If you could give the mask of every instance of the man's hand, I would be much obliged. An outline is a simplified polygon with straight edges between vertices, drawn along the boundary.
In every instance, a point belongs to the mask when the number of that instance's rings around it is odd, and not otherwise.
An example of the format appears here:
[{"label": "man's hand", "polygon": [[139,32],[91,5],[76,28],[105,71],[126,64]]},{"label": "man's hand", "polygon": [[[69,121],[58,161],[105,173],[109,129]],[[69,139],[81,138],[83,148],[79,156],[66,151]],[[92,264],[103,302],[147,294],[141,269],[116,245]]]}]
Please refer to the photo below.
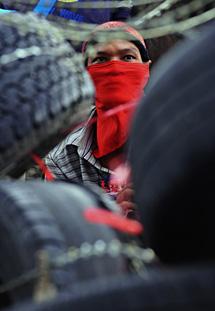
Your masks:
[{"label": "man's hand", "polygon": [[126,216],[131,212],[135,211],[136,207],[134,203],[134,194],[133,185],[131,181],[131,174],[130,167],[127,163],[123,163],[116,168],[114,172],[114,175],[111,176],[111,182],[116,185],[117,185],[118,189],[120,188],[120,190],[117,195],[116,197],[116,201],[117,203],[121,208],[125,216]]},{"label": "man's hand", "polygon": [[122,188],[122,189],[118,194],[116,198],[116,202],[119,204],[123,211],[126,217],[130,212],[131,212],[135,210],[135,205],[133,201],[134,193],[133,186],[132,188],[132,183],[130,183],[128,184]]}]

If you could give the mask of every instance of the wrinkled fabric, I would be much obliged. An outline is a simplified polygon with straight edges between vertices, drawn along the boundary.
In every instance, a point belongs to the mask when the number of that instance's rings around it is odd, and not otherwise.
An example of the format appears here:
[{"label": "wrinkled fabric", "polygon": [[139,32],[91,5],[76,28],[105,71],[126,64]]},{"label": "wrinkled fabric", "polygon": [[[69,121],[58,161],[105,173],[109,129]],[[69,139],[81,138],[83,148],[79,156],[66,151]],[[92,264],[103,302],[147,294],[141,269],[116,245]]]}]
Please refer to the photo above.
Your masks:
[{"label": "wrinkled fabric", "polygon": [[[100,158],[116,150],[124,145],[127,139],[128,135],[129,126],[135,106],[134,103],[137,103],[141,96],[143,96],[145,86],[149,77],[149,63],[132,63],[121,61],[110,61],[108,62],[102,63],[89,66],[88,69],[94,83],[96,91],[96,95],[95,102],[97,114],[96,130],[97,138],[97,147],[93,153],[96,158]],[[113,113],[109,113],[111,109]]]}]

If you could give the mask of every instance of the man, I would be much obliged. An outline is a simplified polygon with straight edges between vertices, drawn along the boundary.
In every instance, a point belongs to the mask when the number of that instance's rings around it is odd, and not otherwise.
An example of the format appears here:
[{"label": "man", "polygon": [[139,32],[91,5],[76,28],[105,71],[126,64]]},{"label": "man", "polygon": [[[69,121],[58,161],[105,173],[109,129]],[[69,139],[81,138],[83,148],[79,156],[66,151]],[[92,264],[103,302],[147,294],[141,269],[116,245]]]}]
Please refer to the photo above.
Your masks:
[{"label": "man", "polygon": [[[94,83],[96,92],[95,101],[95,106],[89,119],[85,126],[79,128],[68,136],[65,140],[49,153],[45,160],[48,167],[54,174],[56,179],[68,181],[72,181],[84,183],[92,182],[97,184],[114,196],[119,204],[126,210],[133,208],[132,197],[133,191],[129,182],[125,181],[116,182],[110,177],[116,175],[116,173],[125,162],[124,149],[128,136],[129,126],[134,108],[134,105],[142,95],[149,76],[149,67],[150,61],[144,41],[141,35],[133,28],[122,22],[108,22],[97,27],[88,42],[83,44],[83,52],[87,69]],[[100,32],[105,34],[108,30],[109,34],[107,42],[95,43],[93,55],[89,53],[91,44],[95,33]],[[119,29],[125,35],[127,35],[126,39],[122,39],[119,33]],[[115,37],[118,32],[119,39]],[[109,35],[114,35],[113,40]]]}]

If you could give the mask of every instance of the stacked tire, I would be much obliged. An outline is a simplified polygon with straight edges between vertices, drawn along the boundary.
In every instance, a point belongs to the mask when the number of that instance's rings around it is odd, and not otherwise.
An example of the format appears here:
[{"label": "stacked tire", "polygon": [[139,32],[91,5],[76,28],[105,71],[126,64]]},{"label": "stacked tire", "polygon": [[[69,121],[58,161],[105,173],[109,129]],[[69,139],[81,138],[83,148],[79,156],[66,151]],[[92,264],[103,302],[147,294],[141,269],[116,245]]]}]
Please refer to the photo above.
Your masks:
[{"label": "stacked tire", "polygon": [[0,16],[0,75],[1,79],[0,88],[0,176],[8,175],[18,177],[32,164],[30,154],[36,151],[39,155],[43,156],[68,134],[68,129],[86,118],[93,100],[94,90],[90,79],[85,69],[81,58],[65,40],[60,30],[43,18],[31,13],[27,14],[9,13]]},{"label": "stacked tire", "polygon": [[135,198],[145,230],[144,234],[146,245],[154,250],[163,262],[174,263],[204,261],[210,261],[215,259],[215,248],[213,247],[215,239],[214,223],[215,211],[213,207],[215,203],[214,189],[215,177],[215,99],[214,85],[215,77],[215,38],[214,23],[211,24],[192,41],[187,41],[165,56],[163,60],[154,70],[148,90],[148,95],[141,102],[134,121],[130,144],[130,161],[132,168],[135,192]]},{"label": "stacked tire", "polygon": [[[127,241],[127,235],[123,235],[105,225],[89,222],[84,215],[86,210],[90,208],[101,209],[109,209],[104,201],[98,198],[92,190],[76,184],[54,183],[12,181],[1,181],[0,186],[0,231],[1,235],[0,244],[0,282],[1,302],[2,306],[9,306],[25,300],[33,300],[39,284],[41,280],[39,254],[47,255],[48,271],[48,283],[56,292],[60,292],[68,287],[73,287],[78,282],[98,279],[105,277],[121,275],[129,271],[128,258],[118,253],[112,256],[107,252],[96,254],[92,247],[96,245],[105,248],[113,240]],[[75,260],[71,260],[72,250],[76,250],[79,254]],[[117,210],[117,206],[111,201],[111,205]],[[46,299],[46,291],[47,285],[43,290]]]}]

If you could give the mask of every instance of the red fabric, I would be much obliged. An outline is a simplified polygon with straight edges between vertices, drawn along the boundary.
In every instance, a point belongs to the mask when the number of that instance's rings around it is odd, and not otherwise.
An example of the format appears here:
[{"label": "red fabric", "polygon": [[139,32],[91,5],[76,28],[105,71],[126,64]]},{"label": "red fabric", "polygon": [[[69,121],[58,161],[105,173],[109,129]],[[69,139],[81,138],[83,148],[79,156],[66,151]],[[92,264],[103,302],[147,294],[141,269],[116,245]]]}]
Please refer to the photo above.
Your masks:
[{"label": "red fabric", "polygon": [[[88,69],[94,83],[96,90],[96,100],[97,120],[96,124],[97,128],[97,148],[94,152],[94,156],[98,158],[102,157],[114,151],[124,145],[127,139],[128,135],[129,126],[134,108],[133,101],[137,102],[143,94],[143,90],[149,78],[149,63],[132,63],[114,60],[114,61],[91,65]],[[110,114],[106,117],[108,110],[113,109],[120,106],[123,109],[117,109],[115,114]],[[131,102],[131,106],[127,105]]]},{"label": "red fabric", "polygon": [[140,235],[143,231],[143,227],[141,223],[135,220],[127,219],[121,215],[116,214],[112,212],[92,207],[85,210],[83,214],[86,220],[91,223],[100,224],[106,225],[122,232],[135,235]]},{"label": "red fabric", "polygon": [[39,167],[39,169],[40,169],[43,174],[44,172],[45,177],[47,181],[53,181],[55,178],[51,171],[49,169],[46,165],[42,158],[36,154],[31,154],[31,156],[34,161]]}]

